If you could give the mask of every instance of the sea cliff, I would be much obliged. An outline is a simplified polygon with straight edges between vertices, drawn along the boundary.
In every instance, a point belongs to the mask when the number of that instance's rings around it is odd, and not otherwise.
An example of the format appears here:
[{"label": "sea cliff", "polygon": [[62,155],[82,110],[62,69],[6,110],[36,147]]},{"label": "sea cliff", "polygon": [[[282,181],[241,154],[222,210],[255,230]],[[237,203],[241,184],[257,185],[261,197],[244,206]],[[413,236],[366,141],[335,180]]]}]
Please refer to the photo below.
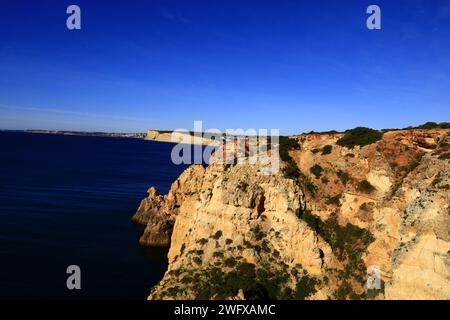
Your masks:
[{"label": "sea cliff", "polygon": [[[169,266],[162,280],[150,292],[149,299],[253,299],[264,298],[287,299],[450,299],[450,293],[450,189],[449,161],[450,129],[432,129],[428,130],[400,130],[378,133],[363,143],[352,144],[351,134],[338,133],[297,135],[290,137],[281,172],[266,176],[264,161],[252,165],[245,156],[232,164],[222,165],[214,156],[208,168],[198,165],[191,166],[174,182],[167,195],[158,195],[154,188],[149,188],[149,196],[143,200],[132,219],[147,226],[140,240],[140,244],[153,246],[170,245],[168,256]],[[367,289],[367,270],[374,267],[380,271],[381,285],[374,289]],[[225,144],[216,154],[233,151],[233,145]]]},{"label": "sea cliff", "polygon": [[176,143],[193,144],[218,146],[222,141],[217,141],[211,138],[206,137],[201,134],[195,135],[194,133],[190,132],[163,131],[155,130],[148,130],[144,140],[148,140],[162,142]]}]

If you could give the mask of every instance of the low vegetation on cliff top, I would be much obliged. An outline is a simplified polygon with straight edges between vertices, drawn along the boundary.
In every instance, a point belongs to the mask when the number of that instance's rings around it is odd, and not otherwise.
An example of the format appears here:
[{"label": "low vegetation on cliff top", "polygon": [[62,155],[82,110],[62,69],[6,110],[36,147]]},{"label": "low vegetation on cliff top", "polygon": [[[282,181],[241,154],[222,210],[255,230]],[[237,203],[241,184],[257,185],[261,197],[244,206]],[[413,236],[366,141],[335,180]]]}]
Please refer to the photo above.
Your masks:
[{"label": "low vegetation on cliff top", "polygon": [[338,140],[337,143],[340,146],[351,148],[358,146],[362,147],[376,142],[382,139],[383,133],[379,131],[373,129],[362,127],[356,127],[358,128],[351,129],[346,131],[343,137]]},{"label": "low vegetation on cliff top", "polygon": [[[439,123],[433,122],[427,122],[423,124],[415,126],[410,126],[403,128],[390,128],[382,129],[379,131],[384,132],[392,131],[407,130],[415,130],[420,129],[418,130],[439,129],[450,129],[450,123],[448,122],[443,122]],[[322,135],[343,133],[341,131],[331,130],[328,131],[320,131],[322,132],[311,131],[306,133],[302,133],[308,135],[315,134]],[[355,129],[351,129],[346,131],[346,132],[351,130]]]},{"label": "low vegetation on cliff top", "polygon": [[414,127],[410,127],[404,128],[404,130],[413,129],[450,129],[450,123],[448,122],[443,122],[439,123],[433,122],[427,122],[422,125],[421,125]]}]

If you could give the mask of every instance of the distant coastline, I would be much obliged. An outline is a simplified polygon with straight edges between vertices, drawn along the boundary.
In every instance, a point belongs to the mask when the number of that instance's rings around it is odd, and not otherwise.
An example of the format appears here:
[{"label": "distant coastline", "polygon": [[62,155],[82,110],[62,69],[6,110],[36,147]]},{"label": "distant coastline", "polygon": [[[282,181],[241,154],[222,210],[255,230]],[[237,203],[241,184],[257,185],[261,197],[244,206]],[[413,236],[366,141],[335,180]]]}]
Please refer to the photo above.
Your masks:
[{"label": "distant coastline", "polygon": [[[92,136],[111,137],[132,138],[143,139],[146,137],[146,133],[124,133],[104,132],[100,132],[78,131],[72,131],[52,130],[15,130],[13,131],[20,132],[39,134],[52,134],[65,135],[88,136]],[[6,129],[1,131],[7,131]]]},{"label": "distant coastline", "polygon": [[76,136],[84,136],[107,137],[141,139],[151,141],[173,143],[199,144],[204,145],[218,145],[219,142],[203,136],[203,133],[197,136],[194,132],[188,132],[184,133],[171,131],[165,130],[148,130],[147,132],[133,133],[109,132],[77,131],[59,130],[26,129],[28,130],[0,130],[0,132],[19,132],[35,134],[71,135]]},{"label": "distant coastline", "polygon": [[[83,131],[59,130],[28,129],[24,130],[16,130],[0,129],[0,132],[19,132],[39,134],[73,135],[80,136],[114,137],[140,139],[151,141],[171,143],[197,144],[202,145],[213,145],[218,146],[228,140],[225,135],[219,138],[200,132],[196,132],[190,131],[182,132],[167,130],[158,130],[150,129],[145,132],[132,133],[118,132]],[[438,123],[434,122],[428,122],[417,126],[409,126],[405,128],[400,128],[382,129],[376,131],[383,132],[404,130],[425,129],[450,129],[450,122],[444,122]],[[320,135],[331,134],[344,133],[350,130],[348,130],[339,132],[335,130],[318,132],[313,131],[290,135],[287,137],[297,137],[305,135],[316,134]]]}]

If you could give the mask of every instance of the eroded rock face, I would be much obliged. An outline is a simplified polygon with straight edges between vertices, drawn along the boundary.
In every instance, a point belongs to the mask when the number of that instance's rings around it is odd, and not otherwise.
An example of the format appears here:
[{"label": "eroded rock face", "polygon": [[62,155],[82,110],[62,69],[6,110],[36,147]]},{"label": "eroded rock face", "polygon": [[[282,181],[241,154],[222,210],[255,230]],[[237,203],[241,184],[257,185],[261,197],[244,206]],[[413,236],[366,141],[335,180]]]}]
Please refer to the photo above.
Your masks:
[{"label": "eroded rock face", "polygon": [[395,202],[401,206],[402,211],[400,216],[401,222],[398,229],[398,239],[391,257],[391,280],[386,288],[386,299],[450,299],[450,293],[450,178],[450,167],[448,161],[443,161],[430,154],[426,154],[419,165],[412,174],[406,177],[402,186],[397,193]]},{"label": "eroded rock face", "polygon": [[[316,233],[297,217],[305,205],[300,188],[294,181],[286,179],[281,175],[267,176],[258,173],[258,166],[242,163],[226,169],[223,165],[212,164],[206,169],[200,166],[193,166],[174,184],[167,196],[156,196],[152,190],[149,196],[141,205],[136,218],[151,216],[143,237],[143,243],[152,244],[154,234],[166,240],[166,233],[161,233],[158,224],[152,223],[152,219],[161,219],[161,215],[156,212],[169,212],[176,207],[171,216],[167,215],[167,222],[175,219],[168,257],[169,261],[169,268],[160,284],[152,290],[151,299],[167,298],[165,289],[178,285],[181,277],[174,275],[173,270],[193,269],[216,265],[220,261],[233,258],[254,264],[259,264],[267,261],[272,252],[277,252],[277,263],[282,262],[291,267],[300,265],[312,275],[321,275],[323,268],[327,263],[323,257],[323,253],[330,253],[330,248],[324,241],[318,238]],[[175,298],[196,298],[195,294],[187,292],[170,297]],[[266,252],[261,248],[263,239]]]},{"label": "eroded rock face", "polygon": [[200,193],[202,186],[202,179],[205,169],[201,166],[191,166],[183,172],[180,176],[172,185],[168,194],[163,196],[157,194],[157,190],[152,187],[148,190],[148,197],[142,200],[140,205],[132,220],[137,222],[146,226],[143,234],[139,240],[140,244],[151,246],[169,246],[172,234],[173,226],[175,222],[175,218],[178,214],[180,205],[184,200],[188,196]]},{"label": "eroded rock face", "polygon": [[[450,299],[450,265],[449,162],[448,158],[449,130],[437,129],[387,132],[379,142],[360,148],[349,149],[335,145],[341,134],[297,136],[301,148],[289,152],[302,174],[299,181],[288,179],[281,173],[267,175],[263,164],[249,164],[244,158],[235,165],[224,165],[214,162],[207,168],[192,165],[173,183],[168,195],[157,195],[155,188],[149,189],[149,197],[143,200],[133,219],[147,226],[140,240],[143,245],[170,245],[168,270],[159,284],[152,289],[149,299],[246,299],[267,294],[275,298],[342,299],[360,298],[415,299]],[[369,295],[365,286],[365,269],[371,266],[379,266],[384,288]],[[234,283],[229,274],[245,279],[253,277],[258,284],[266,278],[282,284],[272,292],[258,291],[258,285],[247,291],[248,283]],[[318,164],[323,170],[321,176],[315,176],[309,169]],[[307,213],[320,219],[319,225],[305,218]],[[331,152],[323,154],[320,150],[327,145],[332,146]],[[358,241],[358,235],[365,235],[368,241]],[[231,282],[235,290],[223,290]],[[357,234],[347,238],[347,233]],[[277,275],[286,275],[278,280]]]},{"label": "eroded rock face", "polygon": [[[427,130],[395,131],[385,133],[382,140],[377,143],[360,148],[348,149],[334,145],[340,135],[307,136],[298,138],[303,140],[301,151],[293,151],[293,156],[303,173],[307,172],[312,165],[319,164],[324,168],[323,176],[329,181],[324,183],[322,179],[311,178],[319,190],[317,195],[306,194],[306,202],[312,204],[313,213],[325,220],[333,212],[337,212],[341,225],[350,223],[370,231],[374,238],[364,255],[365,266],[380,266],[385,287],[385,294],[378,297],[389,299],[449,299],[450,243],[450,217],[449,213],[450,195],[450,177],[448,156],[449,130]],[[312,150],[321,148],[325,145],[333,145],[333,151],[330,155],[313,154]],[[369,193],[358,190],[358,182],[366,180],[376,189]],[[339,196],[340,201],[339,205],[328,205],[326,199],[333,196]],[[342,179],[343,173],[347,174],[346,179]]]}]

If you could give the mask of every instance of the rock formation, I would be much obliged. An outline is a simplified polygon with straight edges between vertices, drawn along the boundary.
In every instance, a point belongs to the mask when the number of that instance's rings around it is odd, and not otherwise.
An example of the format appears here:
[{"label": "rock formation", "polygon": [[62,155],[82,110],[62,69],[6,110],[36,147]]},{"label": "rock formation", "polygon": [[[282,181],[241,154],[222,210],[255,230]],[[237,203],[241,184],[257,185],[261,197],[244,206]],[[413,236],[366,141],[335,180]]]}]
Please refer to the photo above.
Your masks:
[{"label": "rock formation", "polygon": [[[381,140],[364,146],[347,147],[336,144],[343,134],[311,134],[290,137],[297,141],[299,147],[288,152],[300,172],[299,177],[291,179],[285,170],[267,176],[264,162],[250,164],[247,156],[232,164],[223,165],[214,159],[207,168],[197,165],[190,167],[173,183],[168,195],[158,195],[154,188],[149,188],[149,196],[142,201],[133,219],[147,226],[139,242],[144,245],[171,245],[168,255],[169,267],[162,280],[151,291],[149,299],[251,299],[256,298],[303,299],[450,299],[450,187],[449,162],[450,130],[442,129],[392,131],[384,133]],[[381,272],[381,288],[367,290],[367,269],[375,265]]]},{"label": "rock formation", "polygon": [[194,136],[193,133],[185,132],[160,131],[156,130],[148,130],[145,139],[148,140],[161,142],[178,143],[194,144],[203,145],[214,145],[218,146],[220,142],[213,139],[213,137],[200,136]]}]

